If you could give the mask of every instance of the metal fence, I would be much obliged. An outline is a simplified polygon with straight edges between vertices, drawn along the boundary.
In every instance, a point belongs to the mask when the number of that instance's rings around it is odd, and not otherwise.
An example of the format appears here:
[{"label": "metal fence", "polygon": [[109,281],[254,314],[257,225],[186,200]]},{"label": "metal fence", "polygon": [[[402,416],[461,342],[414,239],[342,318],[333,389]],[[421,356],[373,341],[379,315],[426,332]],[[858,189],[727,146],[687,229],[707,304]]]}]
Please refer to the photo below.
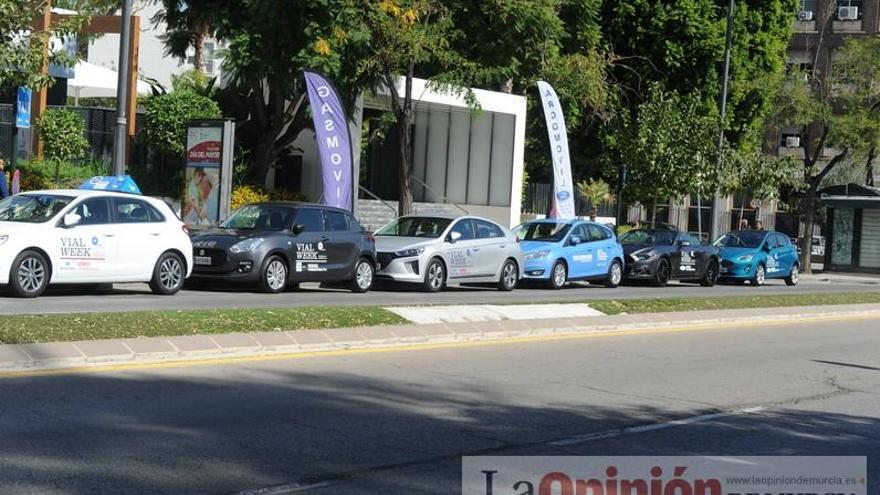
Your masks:
[{"label": "metal fence", "polygon": [[[89,156],[86,160],[92,162],[111,163],[112,158],[116,113],[115,109],[91,107],[57,106],[48,106],[47,109],[62,108],[72,110],[80,114],[85,125],[86,135],[90,148]],[[13,137],[15,121],[15,115],[14,104],[0,104],[0,151],[3,155],[8,157],[12,155]],[[136,115],[137,131],[131,153],[131,159],[129,166],[140,166],[146,163],[148,151],[143,142],[141,132],[144,116],[141,112]]]},{"label": "metal fence", "polygon": [[[525,194],[523,199],[522,212],[530,214],[547,214],[552,206],[553,188],[553,184],[539,183],[527,183]],[[577,216],[589,216],[591,209],[591,204],[575,188],[575,208]],[[598,208],[598,216],[607,217],[615,217],[616,213],[615,202],[602,202]]]}]

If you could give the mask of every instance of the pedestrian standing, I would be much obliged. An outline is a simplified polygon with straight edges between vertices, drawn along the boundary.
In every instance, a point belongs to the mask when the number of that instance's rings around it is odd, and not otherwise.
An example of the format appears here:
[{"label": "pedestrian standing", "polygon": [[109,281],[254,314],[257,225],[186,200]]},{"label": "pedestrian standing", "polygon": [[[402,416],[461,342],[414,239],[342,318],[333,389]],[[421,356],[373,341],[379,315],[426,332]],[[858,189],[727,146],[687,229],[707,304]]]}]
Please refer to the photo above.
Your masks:
[{"label": "pedestrian standing", "polygon": [[0,155],[0,199],[5,198],[9,196],[8,184],[5,169],[5,161],[1,153]]},{"label": "pedestrian standing", "polygon": [[749,230],[749,223],[747,219],[741,219],[739,227],[739,230]]},{"label": "pedestrian standing", "polygon": [[755,224],[755,230],[762,231],[764,230],[763,223],[761,220],[757,220]]}]

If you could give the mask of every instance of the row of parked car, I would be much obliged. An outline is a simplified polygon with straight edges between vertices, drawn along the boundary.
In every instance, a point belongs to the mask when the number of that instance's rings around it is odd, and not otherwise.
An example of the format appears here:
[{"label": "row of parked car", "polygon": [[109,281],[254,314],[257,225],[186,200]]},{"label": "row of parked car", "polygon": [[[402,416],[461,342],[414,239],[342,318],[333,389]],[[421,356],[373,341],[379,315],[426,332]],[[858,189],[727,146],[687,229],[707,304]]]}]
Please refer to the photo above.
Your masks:
[{"label": "row of parked car", "polygon": [[120,282],[147,282],[155,293],[169,295],[178,292],[188,278],[196,283],[210,281],[256,285],[265,292],[276,293],[301,282],[344,283],[356,292],[367,292],[377,279],[420,285],[427,292],[437,292],[452,284],[492,284],[508,292],[522,282],[541,283],[556,289],[576,280],[597,281],[616,288],[624,278],[643,279],[661,287],[672,280],[694,281],[712,287],[721,277],[761,285],[767,278],[784,278],[789,285],[798,284],[798,253],[787,237],[775,232],[751,231],[730,232],[709,246],[689,234],[669,228],[635,229],[617,238],[608,226],[581,220],[538,220],[520,225],[512,231],[488,219],[472,216],[413,215],[399,218],[374,233],[366,232],[349,211],[306,203],[275,202],[247,205],[237,210],[217,228],[193,235],[164,201],[135,194],[94,190],[54,190],[23,193],[0,201],[0,282],[20,297],[37,297],[51,284],[98,284]]}]

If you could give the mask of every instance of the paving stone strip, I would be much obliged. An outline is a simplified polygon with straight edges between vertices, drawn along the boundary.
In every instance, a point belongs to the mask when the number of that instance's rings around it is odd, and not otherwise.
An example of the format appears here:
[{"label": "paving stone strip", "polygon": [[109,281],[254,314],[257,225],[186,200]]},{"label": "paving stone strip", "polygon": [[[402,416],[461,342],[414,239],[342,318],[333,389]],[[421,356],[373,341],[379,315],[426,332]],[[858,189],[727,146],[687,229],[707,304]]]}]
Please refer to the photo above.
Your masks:
[{"label": "paving stone strip", "polygon": [[584,317],[422,324],[336,329],[240,333],[33,344],[0,345],[0,374],[33,371],[102,366],[118,364],[137,364],[272,355],[325,352],[346,350],[509,339],[513,338],[586,334],[632,330],[699,325],[789,321],[842,317],[880,317],[880,304],[774,308],[742,310],[723,310]]}]

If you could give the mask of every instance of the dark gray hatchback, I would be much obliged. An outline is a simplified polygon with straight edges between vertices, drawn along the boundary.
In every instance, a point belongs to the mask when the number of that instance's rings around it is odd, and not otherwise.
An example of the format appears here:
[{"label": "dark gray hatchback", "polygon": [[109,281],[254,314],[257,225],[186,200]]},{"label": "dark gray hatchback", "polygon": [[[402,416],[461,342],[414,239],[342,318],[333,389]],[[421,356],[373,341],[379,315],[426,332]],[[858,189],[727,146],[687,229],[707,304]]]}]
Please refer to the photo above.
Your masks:
[{"label": "dark gray hatchback", "polygon": [[192,237],[194,269],[190,278],[195,281],[222,281],[258,284],[263,291],[273,293],[282,292],[289,284],[313,281],[330,283],[347,282],[354,292],[366,292],[372,287],[376,264],[375,242],[371,234],[365,231],[352,214],[345,210],[316,204],[283,202],[271,202],[247,205],[238,209],[217,228],[202,232]]}]

